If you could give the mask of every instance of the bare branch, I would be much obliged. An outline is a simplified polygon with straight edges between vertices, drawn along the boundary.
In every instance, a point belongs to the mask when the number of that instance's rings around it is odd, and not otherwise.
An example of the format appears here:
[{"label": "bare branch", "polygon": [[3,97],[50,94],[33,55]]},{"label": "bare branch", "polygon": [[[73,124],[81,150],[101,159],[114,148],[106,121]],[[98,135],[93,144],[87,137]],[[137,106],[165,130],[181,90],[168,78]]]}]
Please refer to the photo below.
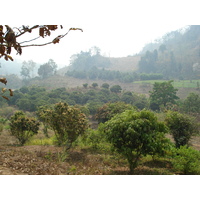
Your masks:
[{"label": "bare branch", "polygon": [[31,42],[31,41],[41,38],[39,37],[41,36],[37,37],[28,41],[24,41],[18,44],[22,44],[27,42]]},{"label": "bare branch", "polygon": [[24,32],[19,31],[22,32],[18,35],[16,35],[16,38],[22,35],[27,32],[32,31],[34,29],[38,28],[40,26],[38,25],[34,25],[33,27],[26,30],[24,30]]},{"label": "bare branch", "polygon": [[66,36],[72,29],[69,29],[68,32],[63,35],[58,36],[52,41],[47,43],[41,44],[33,44],[21,46],[22,48],[25,47],[38,46],[43,46],[48,45],[54,43],[55,45],[55,40],[58,39],[59,40]]}]

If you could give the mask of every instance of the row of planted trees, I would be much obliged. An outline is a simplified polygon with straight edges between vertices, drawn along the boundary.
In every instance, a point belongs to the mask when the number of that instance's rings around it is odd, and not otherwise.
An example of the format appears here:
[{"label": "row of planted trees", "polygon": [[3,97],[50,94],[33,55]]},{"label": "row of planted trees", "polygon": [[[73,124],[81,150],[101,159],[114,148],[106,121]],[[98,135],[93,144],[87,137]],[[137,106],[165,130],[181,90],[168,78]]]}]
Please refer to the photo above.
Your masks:
[{"label": "row of planted trees", "polygon": [[[86,116],[77,108],[66,103],[58,103],[51,107],[42,107],[37,111],[37,115],[40,122],[43,123],[44,130],[51,129],[54,131],[56,139],[56,145],[65,147],[65,151],[70,149],[75,141],[79,138],[92,141],[92,146],[98,147],[99,144],[106,142],[109,144],[128,161],[131,175],[133,174],[135,169],[138,165],[140,160],[143,156],[150,155],[154,157],[172,156],[174,157],[173,162],[174,167],[184,174],[192,174],[199,173],[200,156],[199,152],[189,147],[189,141],[192,135],[196,134],[199,131],[197,125],[192,118],[174,111],[169,111],[166,116],[163,122],[159,121],[155,113],[149,110],[144,109],[140,111],[130,106],[123,109],[112,110],[112,114],[108,115],[100,125],[97,130],[90,131]],[[34,135],[38,133],[39,127],[39,122],[34,118],[29,118],[22,111],[14,113],[10,120],[10,128],[11,134],[15,136],[19,141],[22,146]],[[175,142],[175,146],[166,137],[166,133],[171,132]],[[116,103],[116,107],[119,108],[119,103]],[[110,113],[108,109],[106,113]]]},{"label": "row of planted trees", "polygon": [[75,105],[77,104],[83,106],[87,109],[89,114],[94,115],[99,107],[109,102],[116,102],[120,101],[135,106],[139,109],[147,108],[156,111],[162,110],[169,109],[169,107],[173,107],[182,112],[191,113],[199,113],[200,111],[199,102],[200,104],[200,97],[197,89],[195,93],[190,93],[186,99],[180,99],[176,94],[178,90],[172,85],[172,81],[167,81],[165,82],[158,82],[154,84],[152,91],[149,92],[149,98],[143,94],[138,94],[133,92],[127,91],[123,91],[120,85],[114,85],[110,87],[108,83],[103,83],[99,88],[97,83],[93,83],[92,87],[87,84],[83,84],[83,88],[78,88],[75,90],[63,88],[59,88],[49,91],[44,88],[36,86],[26,87],[25,86],[19,89],[14,91],[14,96],[7,102],[4,101],[4,99],[0,99],[0,106],[6,106],[6,104],[13,106],[17,106],[20,110],[32,112],[35,112],[39,106],[48,105],[54,104],[61,101],[69,104],[70,105]]},{"label": "row of planted trees", "polygon": [[[134,173],[134,169],[137,167],[142,156],[150,155],[154,157],[157,156],[165,156],[170,154],[177,158],[174,164],[183,174],[200,173],[198,165],[200,164],[200,156],[199,152],[188,147],[189,141],[192,135],[198,132],[198,125],[194,120],[194,119],[178,112],[168,112],[163,122],[159,121],[154,112],[146,109],[140,110],[132,105],[124,102],[112,102],[105,104],[99,108],[94,118],[99,122],[99,126],[97,130],[88,133],[88,122],[86,117],[77,106],[70,106],[66,103],[62,103],[60,102],[53,105],[43,106],[36,111],[38,119],[28,117],[22,112],[17,112],[10,118],[10,128],[11,134],[15,136],[19,141],[22,146],[34,135],[38,133],[40,124],[38,120],[43,123],[44,131],[45,134],[48,138],[48,129],[52,129],[55,134],[55,145],[64,146],[65,150],[69,150],[74,142],[79,138],[87,138],[86,141],[88,140],[92,141],[92,146],[98,147],[99,143],[104,143],[105,141],[126,158],[129,164],[131,174]],[[176,95],[177,90],[172,85],[172,81],[160,83],[155,83],[152,92],[150,92],[150,99],[154,108],[161,111],[164,106],[166,112],[167,109],[174,109],[174,107],[167,107],[168,103],[175,105],[178,98]],[[167,139],[165,134],[169,132],[173,133],[172,134],[175,142],[175,146]],[[199,95],[194,95],[189,97],[198,97],[196,98],[190,98],[194,100],[192,106],[194,107]],[[188,97],[186,101],[192,102]],[[177,164],[177,162],[182,162],[182,164]],[[126,95],[131,96],[128,92]],[[27,93],[28,89],[27,90],[23,93]],[[197,111],[198,107],[195,109]]]}]

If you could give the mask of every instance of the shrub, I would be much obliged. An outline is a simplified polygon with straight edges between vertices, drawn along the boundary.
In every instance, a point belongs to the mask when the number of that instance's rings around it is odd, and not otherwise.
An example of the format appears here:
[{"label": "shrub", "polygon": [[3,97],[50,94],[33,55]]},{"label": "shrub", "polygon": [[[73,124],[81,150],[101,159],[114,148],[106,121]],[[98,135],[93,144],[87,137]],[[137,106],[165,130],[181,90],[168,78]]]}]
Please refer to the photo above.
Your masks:
[{"label": "shrub", "polygon": [[109,146],[108,143],[105,138],[104,134],[103,134],[97,130],[92,129],[88,129],[87,134],[86,134],[82,137],[82,141],[84,144],[85,145],[90,146],[92,149],[97,150],[106,150],[104,149],[108,150],[107,147]]},{"label": "shrub", "polygon": [[117,85],[115,85],[111,87],[110,90],[112,92],[116,93],[120,93],[122,89],[121,86]]},{"label": "shrub", "polygon": [[92,87],[94,88],[98,87],[98,84],[96,83],[92,83]]},{"label": "shrub", "polygon": [[82,85],[84,86],[82,87],[87,88],[88,87],[88,83],[86,83]]},{"label": "shrub", "polygon": [[20,145],[24,145],[32,136],[38,133],[39,127],[39,122],[37,122],[35,118],[30,118],[25,116],[25,114],[21,111],[17,111],[10,119],[10,129],[11,135],[15,136],[19,141]]},{"label": "shrub", "polygon": [[194,118],[191,117],[181,113],[169,111],[165,120],[168,127],[169,127],[170,131],[172,134],[176,144],[177,149],[178,148],[181,146],[188,145],[190,139],[193,134],[198,132],[198,128],[195,122],[194,123]]},{"label": "shrub", "polygon": [[88,122],[87,122],[85,114],[81,113],[80,109],[76,108],[65,103],[59,103],[55,104],[54,108],[45,109],[43,112],[45,113],[45,117],[47,118],[46,122],[47,122],[49,126],[55,133],[57,145],[61,146],[65,146],[67,151],[71,147],[73,142],[77,139],[79,135],[84,134],[88,127]]},{"label": "shrub", "polygon": [[174,170],[185,175],[199,175],[200,173],[200,152],[196,150],[191,148],[192,147],[181,146],[180,148],[175,150],[175,154],[174,158],[172,162]]},{"label": "shrub", "polygon": [[107,83],[103,83],[101,87],[107,89],[109,89],[109,84]]}]

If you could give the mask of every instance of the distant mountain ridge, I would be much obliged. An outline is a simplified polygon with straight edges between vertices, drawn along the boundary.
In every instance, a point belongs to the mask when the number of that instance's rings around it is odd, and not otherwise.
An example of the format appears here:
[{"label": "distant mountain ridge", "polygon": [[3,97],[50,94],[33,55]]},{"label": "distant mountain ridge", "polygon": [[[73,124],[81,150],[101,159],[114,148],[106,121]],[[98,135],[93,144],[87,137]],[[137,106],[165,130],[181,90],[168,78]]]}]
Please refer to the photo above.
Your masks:
[{"label": "distant mountain ridge", "polygon": [[146,44],[141,52],[141,60],[138,65],[141,72],[147,73],[145,72],[151,71],[154,73],[161,73],[165,74],[168,73],[168,78],[179,78],[190,79],[197,78],[200,74],[200,25],[191,25],[182,29],[168,33],[154,43]]}]

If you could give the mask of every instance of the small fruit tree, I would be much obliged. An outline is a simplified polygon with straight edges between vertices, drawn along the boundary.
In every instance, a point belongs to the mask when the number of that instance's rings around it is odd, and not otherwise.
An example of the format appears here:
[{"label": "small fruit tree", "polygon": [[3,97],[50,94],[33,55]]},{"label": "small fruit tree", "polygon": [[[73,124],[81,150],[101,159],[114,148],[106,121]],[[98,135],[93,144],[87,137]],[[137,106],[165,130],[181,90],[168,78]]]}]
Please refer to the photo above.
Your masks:
[{"label": "small fruit tree", "polygon": [[103,124],[102,124],[100,129],[104,132],[107,139],[119,153],[123,155],[127,158],[129,165],[130,170],[130,174],[132,174],[137,166],[138,162],[142,155],[155,155],[156,153],[160,154],[163,150],[164,151],[168,144],[168,139],[165,138],[164,134],[167,130],[164,123],[158,121],[154,113],[150,111],[144,110],[139,112],[133,110],[129,110],[117,115],[110,120]]},{"label": "small fruit tree", "polygon": [[56,105],[52,108],[47,109],[43,112],[47,118],[47,122],[49,126],[55,133],[56,138],[57,140],[57,144],[60,146],[65,146],[67,150],[71,148],[73,142],[77,139],[79,135],[84,134],[88,127],[88,123],[85,114],[81,113],[79,109],[72,106],[70,106],[66,103],[65,103],[59,102],[61,103],[54,104]]},{"label": "small fruit tree", "polygon": [[187,114],[182,114],[178,112],[173,111],[169,111],[165,120],[168,127],[169,127],[170,131],[173,136],[177,148],[180,148],[180,146],[188,145],[189,141],[191,138],[193,134],[198,133],[198,126],[194,119],[190,116],[185,115]]},{"label": "small fruit tree", "polygon": [[17,111],[10,119],[10,129],[11,135],[15,136],[19,141],[20,145],[24,145],[32,136],[38,133],[39,127],[39,122],[37,122],[35,118],[30,118],[25,116],[25,115],[26,114],[21,111]]}]

